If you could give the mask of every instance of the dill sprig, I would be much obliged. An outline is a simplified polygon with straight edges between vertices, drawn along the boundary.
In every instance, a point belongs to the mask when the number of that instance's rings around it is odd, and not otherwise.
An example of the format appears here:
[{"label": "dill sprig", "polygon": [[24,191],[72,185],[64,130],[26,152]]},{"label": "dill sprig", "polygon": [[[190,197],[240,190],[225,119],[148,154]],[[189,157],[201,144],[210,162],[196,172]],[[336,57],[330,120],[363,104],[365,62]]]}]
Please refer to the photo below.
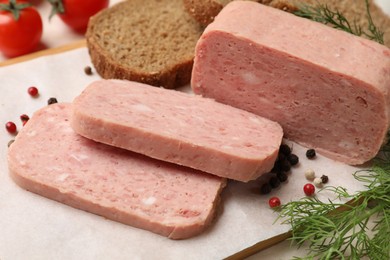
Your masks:
[{"label": "dill sprig", "polygon": [[294,14],[301,17],[325,24],[330,24],[334,28],[342,30],[355,35],[360,36],[364,35],[369,39],[377,42],[384,45],[384,32],[380,31],[374,23],[371,15],[369,1],[365,0],[368,25],[367,30],[363,30],[355,21],[352,23],[338,10],[333,11],[326,5],[318,3],[316,6],[302,5],[298,9]]},{"label": "dill sprig", "polygon": [[[292,239],[299,247],[308,242],[309,252],[307,259],[360,259],[364,256],[374,259],[390,259],[390,245],[388,237],[390,233],[390,143],[388,143],[374,160],[371,169],[358,171],[354,175],[355,179],[365,183],[367,190],[361,191],[351,195],[343,187],[330,187],[322,189],[333,192],[338,199],[324,202],[315,197],[306,197],[297,201],[293,201],[281,206],[279,216],[283,222],[292,225]],[[349,203],[336,202],[346,198]]]}]

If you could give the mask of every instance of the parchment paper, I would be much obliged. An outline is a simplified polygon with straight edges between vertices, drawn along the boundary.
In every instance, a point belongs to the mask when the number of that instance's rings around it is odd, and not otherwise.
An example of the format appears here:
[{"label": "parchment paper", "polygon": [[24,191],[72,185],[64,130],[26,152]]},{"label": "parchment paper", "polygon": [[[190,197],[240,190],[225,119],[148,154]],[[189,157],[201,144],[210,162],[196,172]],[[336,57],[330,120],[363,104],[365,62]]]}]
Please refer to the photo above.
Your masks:
[{"label": "parchment paper", "polygon": [[[31,116],[34,111],[44,106],[49,97],[55,97],[60,101],[69,102],[85,88],[87,84],[99,78],[95,72],[93,76],[84,75],[84,67],[91,64],[85,47],[70,52],[41,58],[15,65],[0,68],[0,121],[3,126],[0,136],[0,260],[33,259],[220,259],[226,257],[264,240],[288,231],[289,227],[275,222],[277,215],[268,205],[268,199],[272,196],[279,196],[283,203],[303,197],[302,187],[307,181],[303,174],[306,169],[313,168],[318,176],[325,174],[329,176],[329,185],[342,185],[352,192],[364,188],[361,183],[355,181],[352,175],[357,169],[325,158],[319,155],[315,160],[305,160],[305,149],[296,144],[292,144],[294,152],[300,157],[301,163],[291,171],[288,181],[268,195],[261,195],[257,193],[261,180],[248,183],[229,182],[228,187],[224,190],[222,198],[223,208],[213,225],[203,234],[187,240],[174,241],[149,232],[108,220],[102,217],[81,211],[23,190],[12,182],[8,174],[6,155],[8,141],[14,138],[3,127],[7,121],[13,121],[21,128],[20,114],[27,114]],[[32,98],[27,93],[27,87],[36,85],[40,92],[39,98]],[[321,197],[328,197],[325,192]]]}]

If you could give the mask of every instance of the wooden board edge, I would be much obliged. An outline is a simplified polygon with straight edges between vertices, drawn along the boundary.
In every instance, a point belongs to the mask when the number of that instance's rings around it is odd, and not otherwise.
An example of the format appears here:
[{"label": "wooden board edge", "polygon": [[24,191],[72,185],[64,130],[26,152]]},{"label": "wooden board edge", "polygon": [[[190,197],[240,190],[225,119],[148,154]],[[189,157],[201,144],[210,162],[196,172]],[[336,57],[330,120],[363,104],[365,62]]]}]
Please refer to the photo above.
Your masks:
[{"label": "wooden board edge", "polygon": [[[287,232],[257,243],[230,256],[224,259],[227,260],[240,260],[248,257],[263,250],[273,246],[279,243],[292,237],[292,232],[291,230]],[[329,215],[349,210],[351,207],[362,203],[362,198],[356,198],[358,199],[353,199],[347,202],[343,205],[327,213],[327,215]]]},{"label": "wooden board edge", "polygon": [[263,250],[271,247],[277,244],[286,240],[287,239],[292,237],[292,235],[291,230],[287,232],[283,233],[263,241],[257,243],[230,256],[224,259],[227,260],[239,260],[244,259],[259,252]]},{"label": "wooden board edge", "polygon": [[56,54],[87,46],[86,45],[86,40],[84,39],[72,43],[57,47],[39,51],[25,55],[7,60],[0,62],[0,67],[8,66],[14,64],[34,59],[40,57],[49,55]]}]

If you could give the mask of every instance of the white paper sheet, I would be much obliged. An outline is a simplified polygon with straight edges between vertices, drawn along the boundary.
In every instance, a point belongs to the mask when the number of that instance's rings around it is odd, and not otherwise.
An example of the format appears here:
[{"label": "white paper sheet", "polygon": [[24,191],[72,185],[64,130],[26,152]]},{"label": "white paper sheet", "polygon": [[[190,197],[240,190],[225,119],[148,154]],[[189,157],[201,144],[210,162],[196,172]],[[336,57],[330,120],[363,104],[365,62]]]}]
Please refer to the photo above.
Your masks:
[{"label": "white paper sheet", "polygon": [[[259,188],[259,181],[246,184],[230,182],[223,193],[222,199],[223,209],[212,227],[203,234],[187,240],[174,241],[146,231],[130,227],[62,204],[31,193],[18,187],[9,177],[6,158],[8,141],[14,137],[3,128],[0,135],[0,260],[31,259],[220,259],[226,257],[264,240],[287,231],[289,226],[274,224],[277,214],[268,207],[268,199],[276,194],[284,202],[297,199],[304,196],[302,188],[307,181],[303,174],[306,169],[313,168],[319,177],[323,174],[329,175],[330,185],[344,185],[350,192],[364,188],[351,175],[357,169],[332,161],[321,156],[311,161],[303,159],[306,150],[294,144],[294,151],[301,159],[299,166],[294,168],[289,177],[289,181],[268,195],[260,195],[253,191]],[[19,64],[0,68],[0,122],[4,126],[7,121],[14,121],[20,129],[21,125],[19,117],[22,113],[30,115],[36,110],[44,106],[49,97],[56,97],[59,102],[71,102],[84,88],[87,84],[100,77],[95,73],[92,77],[84,74],[84,67],[91,64],[85,47],[61,54],[45,57]],[[27,88],[34,85],[40,90],[39,98],[32,98],[27,93]]]}]

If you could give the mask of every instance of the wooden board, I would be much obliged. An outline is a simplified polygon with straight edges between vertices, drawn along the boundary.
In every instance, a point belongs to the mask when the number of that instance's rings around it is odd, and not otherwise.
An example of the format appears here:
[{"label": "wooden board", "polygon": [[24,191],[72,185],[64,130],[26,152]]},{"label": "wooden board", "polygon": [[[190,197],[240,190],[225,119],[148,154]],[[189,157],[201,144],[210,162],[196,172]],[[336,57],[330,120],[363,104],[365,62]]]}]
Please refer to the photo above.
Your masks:
[{"label": "wooden board", "polygon": [[83,38],[83,40],[77,41],[69,44],[54,48],[44,50],[32,53],[18,57],[7,60],[0,62],[0,67],[2,67],[27,61],[30,60],[44,56],[61,53],[64,52],[75,49],[79,48],[84,47],[86,46],[86,42]]}]

